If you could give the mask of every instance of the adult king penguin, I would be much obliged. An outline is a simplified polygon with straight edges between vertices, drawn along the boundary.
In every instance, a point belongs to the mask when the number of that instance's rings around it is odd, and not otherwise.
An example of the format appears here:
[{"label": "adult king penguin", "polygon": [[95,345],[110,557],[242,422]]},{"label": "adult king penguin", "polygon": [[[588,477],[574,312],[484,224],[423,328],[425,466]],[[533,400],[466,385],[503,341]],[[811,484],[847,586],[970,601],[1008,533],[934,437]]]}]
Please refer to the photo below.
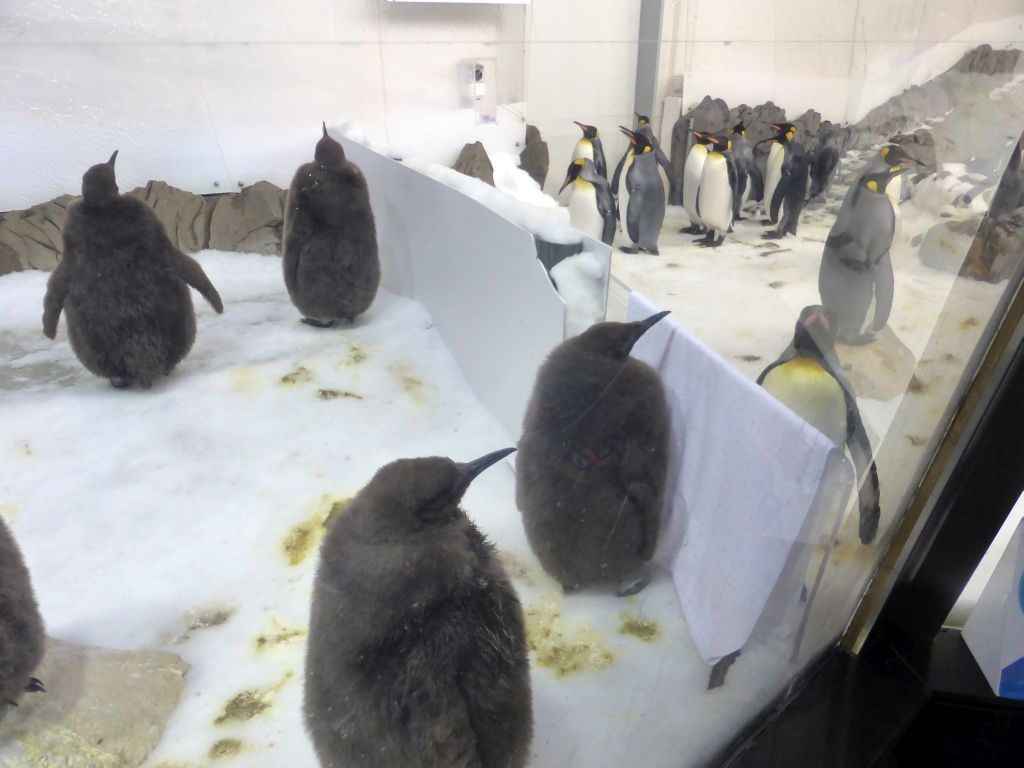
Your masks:
[{"label": "adult king penguin", "polygon": [[647,566],[658,540],[667,473],[669,417],[664,387],[656,370],[629,355],[637,340],[668,313],[663,312],[633,323],[602,322],[555,347],[539,370],[526,415],[516,463],[516,497],[528,539],[542,566],[569,591],[592,584],[612,584],[622,596],[640,591],[650,578]]},{"label": "adult king penguin", "polygon": [[747,137],[744,123],[740,122],[733,127],[730,139],[732,143],[731,151],[736,165],[738,194],[738,205],[735,217],[738,221],[743,218],[742,213],[743,206],[750,200],[760,200],[763,195],[764,180],[759,169],[754,161],[753,150]]},{"label": "adult king penguin", "polygon": [[877,532],[880,515],[880,496],[877,469],[872,456],[872,450],[851,386],[843,374],[834,350],[837,329],[834,316],[823,306],[806,306],[801,312],[795,327],[793,342],[781,356],[760,374],[756,382],[826,436],[841,450],[849,449],[857,475],[859,511],[859,538],[863,544],[871,543]]},{"label": "adult king penguin", "polygon": [[822,303],[836,318],[839,338],[845,343],[856,345],[868,343],[874,339],[874,334],[885,327],[892,308],[894,285],[893,269],[889,253],[896,226],[896,212],[886,188],[899,174],[918,162],[908,157],[899,165],[888,166],[884,172],[864,174],[848,191],[826,240],[819,272],[818,285]]},{"label": "adult king penguin", "polygon": [[634,150],[634,159],[626,175],[625,184],[628,196],[625,208],[620,208],[620,215],[624,217],[624,229],[634,246],[619,246],[622,251],[628,253],[647,252],[655,255],[659,253],[657,244],[665,214],[666,206],[665,190],[653,148],[644,135],[636,133],[624,127],[619,128],[629,138]]},{"label": "adult king penguin", "polygon": [[814,199],[825,193],[829,186],[838,163],[839,155],[839,148],[838,141],[830,123],[823,124],[816,138],[811,154],[810,171],[811,184],[809,199]]},{"label": "adult king penguin", "polygon": [[[654,133],[649,116],[637,114],[637,133],[644,135],[654,152],[658,163],[664,174],[663,183],[671,194],[672,182],[671,164],[661,147]],[[612,193],[618,196],[620,179],[623,173],[628,171],[634,157],[633,144],[629,143],[624,154],[617,165],[612,178]]]},{"label": "adult king penguin", "polygon": [[[766,186],[764,203],[771,223],[778,223],[775,230],[762,234],[764,239],[777,239],[789,234],[796,234],[800,215],[806,198],[809,163],[810,159],[805,148],[801,143],[794,140],[795,130],[790,123],[780,124],[780,130],[772,139],[773,150],[777,146],[781,148],[774,156],[776,161],[781,160],[778,179],[773,188],[770,197]],[[770,153],[768,169],[773,169],[772,157]]]},{"label": "adult king penguin", "polygon": [[704,166],[708,155],[710,142],[706,136],[710,135],[699,131],[693,131],[694,142],[686,158],[683,171],[682,192],[683,204],[690,222],[689,226],[679,231],[685,234],[702,234],[707,231],[698,212],[697,199]]},{"label": "adult king penguin", "polygon": [[575,146],[572,156],[573,161],[582,158],[590,159],[594,164],[597,173],[603,177],[607,178],[607,170],[606,161],[598,129],[594,126],[573,121],[584,133]]},{"label": "adult king penguin", "polygon": [[89,167],[82,179],[82,200],[69,208],[63,233],[64,251],[61,261],[49,279],[44,300],[43,329],[45,336],[54,339],[61,311],[65,313],[70,344],[82,364],[95,375],[105,378],[117,389],[135,385],[145,389],[172,370],[187,354],[195,340],[196,324],[189,286],[198,290],[218,313],[224,311],[221,298],[198,263],[175,247],[152,208],[133,196],[119,194],[114,167],[116,150],[108,161]]},{"label": "adult king penguin", "polygon": [[532,705],[528,651],[521,605],[494,548],[469,519],[459,503],[474,477],[515,450],[506,448],[463,465],[441,457],[398,460],[381,468],[350,504],[330,521],[321,549],[314,585],[305,674],[304,715],[320,765],[325,768],[525,768],[532,734]]},{"label": "adult king penguin", "polygon": [[711,146],[703,165],[697,200],[697,210],[707,229],[706,236],[697,243],[702,246],[717,247],[722,246],[726,234],[732,230],[732,224],[739,205],[739,199],[736,167],[731,151],[731,141],[727,136],[707,136]]},{"label": "adult king penguin", "polygon": [[758,143],[770,142],[769,154],[766,163],[766,168],[764,176],[764,189],[763,204],[765,213],[768,220],[763,223],[777,223],[777,219],[771,219],[771,207],[776,187],[781,179],[783,166],[787,152],[787,146],[789,142],[793,141],[796,133],[796,126],[791,123],[786,122],[782,123],[772,123],[768,125],[776,134]]},{"label": "adult king penguin", "polygon": [[615,206],[609,182],[597,173],[592,160],[580,158],[573,161],[569,166],[565,181],[559,191],[560,194],[569,184],[573,185],[569,206],[570,223],[575,228],[608,245],[612,244],[616,225]]}]

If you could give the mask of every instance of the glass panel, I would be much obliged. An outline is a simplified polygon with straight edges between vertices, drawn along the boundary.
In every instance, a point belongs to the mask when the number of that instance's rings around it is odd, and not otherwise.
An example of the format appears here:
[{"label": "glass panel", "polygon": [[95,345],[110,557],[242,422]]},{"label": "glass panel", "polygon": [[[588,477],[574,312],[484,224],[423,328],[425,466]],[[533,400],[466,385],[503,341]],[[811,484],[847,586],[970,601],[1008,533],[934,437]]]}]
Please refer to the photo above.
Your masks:
[{"label": "glass panel", "polygon": [[[728,12],[709,0],[533,0],[529,3],[315,2],[10,2],[0,15],[0,437],[0,589],[25,599],[10,616],[0,604],[0,660],[13,648],[21,666],[0,687],[0,764],[29,765],[89,749],[147,767],[321,765],[700,766],[712,761],[844,631],[1022,276],[1024,73],[1021,7],[1010,0],[763,2]],[[116,198],[101,167],[84,203],[82,174],[115,152]]]}]

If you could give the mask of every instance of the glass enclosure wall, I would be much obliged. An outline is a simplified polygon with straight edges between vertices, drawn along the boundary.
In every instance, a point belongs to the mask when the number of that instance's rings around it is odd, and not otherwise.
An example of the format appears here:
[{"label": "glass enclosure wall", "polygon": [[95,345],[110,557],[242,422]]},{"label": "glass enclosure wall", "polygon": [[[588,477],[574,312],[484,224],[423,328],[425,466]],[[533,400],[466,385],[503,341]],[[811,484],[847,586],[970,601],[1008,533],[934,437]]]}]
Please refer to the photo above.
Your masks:
[{"label": "glass enclosure wall", "polygon": [[[703,0],[533,0],[527,4],[322,0],[287,7],[269,0],[210,3],[9,1],[0,18],[0,480],[0,516],[20,546],[50,639],[36,676],[48,690],[21,692],[18,709],[0,713],[0,763],[22,766],[89,747],[150,768],[192,765],[316,766],[316,706],[308,696],[340,670],[388,682],[356,709],[384,714],[363,732],[384,752],[415,731],[414,708],[439,689],[459,696],[429,700],[439,724],[415,751],[466,746],[448,719],[505,689],[491,678],[508,637],[529,660],[530,696],[496,718],[523,746],[510,766],[707,766],[845,630],[1023,272],[1024,11],[1012,1],[754,2],[739,10]],[[49,340],[40,324],[50,273],[65,263],[84,171],[116,151],[116,186],[152,209],[175,249],[193,255],[213,287],[189,271],[198,332],[190,352],[145,385],[92,363],[73,327],[86,313],[69,298]],[[326,318],[303,304],[287,246],[304,190],[285,195],[327,133],[361,161],[376,219],[382,282],[367,310]],[[515,444],[520,454],[480,475],[462,499],[468,517],[495,547],[493,572],[453,565],[424,540],[398,553],[373,548],[407,541],[375,527],[400,505],[398,479],[384,481],[379,509],[366,489],[379,468],[404,457],[445,456],[462,463]],[[593,349],[541,380],[519,431],[486,405],[520,379],[534,380],[543,357],[564,334],[562,305],[601,314],[605,260],[611,259],[607,319],[620,322],[670,310],[632,349],[658,376],[621,355],[588,378]],[[499,591],[501,631],[465,614],[462,588],[429,589],[455,572],[490,597],[503,569],[523,609],[521,630],[509,595]],[[355,561],[371,573],[325,635],[310,608],[343,590],[321,580]],[[533,237],[584,252],[538,271]],[[419,638],[438,642],[411,682],[388,665],[414,657]],[[447,336],[457,306],[459,331],[503,328],[501,340]],[[116,313],[135,287],[103,293],[97,314]],[[371,220],[334,209],[319,233]],[[588,177],[595,148],[600,137],[608,185]],[[558,559],[594,565],[599,577],[568,576]],[[424,619],[419,588],[452,613]],[[460,545],[490,565],[486,549],[460,527]],[[414,525],[437,522],[432,485]],[[618,480],[577,508],[578,493],[612,476]],[[657,44],[656,66],[638,65],[640,41]],[[530,435],[548,427],[558,436],[547,454]],[[631,566],[604,578],[618,546]],[[638,81],[655,89],[652,105],[637,104]],[[528,266],[504,269],[495,256],[522,257]],[[571,506],[546,530],[535,520]],[[347,545],[369,540],[366,564]]]}]

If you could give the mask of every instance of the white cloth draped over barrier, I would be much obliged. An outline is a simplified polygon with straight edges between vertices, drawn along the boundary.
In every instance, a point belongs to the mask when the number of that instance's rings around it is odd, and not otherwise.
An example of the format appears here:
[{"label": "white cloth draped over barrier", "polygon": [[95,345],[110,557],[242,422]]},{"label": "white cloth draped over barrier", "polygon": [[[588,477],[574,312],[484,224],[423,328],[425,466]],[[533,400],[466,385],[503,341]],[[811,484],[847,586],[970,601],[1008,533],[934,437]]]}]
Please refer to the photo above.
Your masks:
[{"label": "white cloth draped over barrier", "polygon": [[[648,331],[634,347],[633,356],[655,367],[665,383],[672,422],[666,509],[656,562],[671,571],[689,629],[700,655],[710,664],[739,649],[747,642],[797,542],[809,541],[816,526],[811,514],[833,443],[674,322],[670,315]],[[635,291],[629,298],[628,320],[639,320],[659,311]]]}]

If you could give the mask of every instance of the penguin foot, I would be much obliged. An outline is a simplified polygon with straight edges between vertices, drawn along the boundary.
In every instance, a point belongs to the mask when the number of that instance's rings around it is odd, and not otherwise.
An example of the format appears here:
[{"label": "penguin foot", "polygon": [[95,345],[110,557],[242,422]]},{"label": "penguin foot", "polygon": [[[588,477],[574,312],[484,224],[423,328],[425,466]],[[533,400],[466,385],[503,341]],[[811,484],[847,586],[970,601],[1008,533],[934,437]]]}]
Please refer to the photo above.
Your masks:
[{"label": "penguin foot", "polygon": [[680,229],[679,232],[683,234],[702,234],[705,232],[705,228],[701,225],[691,224],[690,226],[686,227]]},{"label": "penguin foot", "polygon": [[707,687],[709,691],[724,685],[726,675],[729,669],[739,656],[742,651],[738,650],[720,659],[712,668]]},{"label": "penguin foot", "polygon": [[760,224],[766,226],[771,225],[777,223],[767,218],[764,218],[759,221]]},{"label": "penguin foot", "polygon": [[725,239],[724,236],[720,239],[706,243],[701,243],[706,247],[710,248],[714,248],[721,247],[724,243]]},{"label": "penguin foot", "polygon": [[131,380],[125,377],[110,377],[110,383],[114,388],[121,389],[127,388],[131,386]]},{"label": "penguin foot", "polygon": [[328,328],[334,325],[334,320],[328,321],[323,321],[316,319],[307,317],[303,317],[301,322],[308,325],[319,328]]},{"label": "penguin foot", "polygon": [[777,229],[772,231],[761,234],[761,238],[766,240],[775,239],[780,239],[785,237],[786,232],[779,232]]},{"label": "penguin foot", "polygon": [[874,342],[876,338],[875,334],[871,333],[865,333],[854,337],[846,338],[840,336],[840,340],[841,342],[850,346],[862,346]]},{"label": "penguin foot", "polygon": [[152,382],[148,380],[140,380],[136,383],[138,383],[140,389],[144,390],[148,390],[152,387]]},{"label": "penguin foot", "polygon": [[620,251],[629,254],[635,254],[638,252],[637,248],[626,246],[620,246]]},{"label": "penguin foot", "polygon": [[653,255],[660,255],[659,249],[655,248],[652,249],[641,247],[636,248],[639,252],[646,253]]},{"label": "penguin foot", "polygon": [[650,582],[652,578],[652,574],[649,570],[645,569],[640,573],[621,582],[616,593],[618,597],[628,597],[638,593],[644,589]]},{"label": "penguin foot", "polygon": [[29,682],[24,689],[27,692],[46,692],[46,689],[44,685],[38,678],[30,677]]}]

